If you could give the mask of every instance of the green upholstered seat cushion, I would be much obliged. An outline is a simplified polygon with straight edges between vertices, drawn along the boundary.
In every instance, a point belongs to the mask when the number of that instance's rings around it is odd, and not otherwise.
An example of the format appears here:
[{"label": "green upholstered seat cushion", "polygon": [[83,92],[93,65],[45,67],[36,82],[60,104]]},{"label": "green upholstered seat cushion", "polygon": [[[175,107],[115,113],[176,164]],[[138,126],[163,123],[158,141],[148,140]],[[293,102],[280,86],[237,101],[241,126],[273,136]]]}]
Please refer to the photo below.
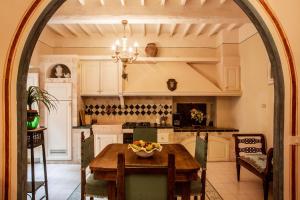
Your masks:
[{"label": "green upholstered seat cushion", "polygon": [[240,156],[240,159],[248,163],[254,167],[258,172],[263,173],[266,167],[267,157],[267,155],[261,154],[246,154],[242,156]]},{"label": "green upholstered seat cushion", "polygon": [[[199,195],[201,192],[202,186],[201,179],[199,176],[198,179],[196,181],[192,181],[191,184],[190,189],[191,195]],[[176,194],[178,196],[182,195],[181,194],[181,190],[176,183],[175,195]]]},{"label": "green upholstered seat cushion", "polygon": [[167,175],[163,175],[157,174],[158,175],[148,174],[132,174],[130,175],[126,175],[125,180],[125,193],[126,199],[131,200],[166,200],[167,198]]},{"label": "green upholstered seat cushion", "polygon": [[87,195],[98,197],[107,197],[107,181],[102,180],[98,180],[94,179],[94,175],[93,174],[89,174],[86,180],[85,190]]}]

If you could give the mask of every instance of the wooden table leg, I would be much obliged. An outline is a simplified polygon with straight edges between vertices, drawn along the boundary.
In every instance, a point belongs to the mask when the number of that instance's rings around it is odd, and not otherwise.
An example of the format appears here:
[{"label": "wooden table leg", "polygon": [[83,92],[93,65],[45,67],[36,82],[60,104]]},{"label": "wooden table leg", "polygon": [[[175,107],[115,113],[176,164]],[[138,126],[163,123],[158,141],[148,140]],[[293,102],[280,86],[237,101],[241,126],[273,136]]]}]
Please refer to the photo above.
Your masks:
[{"label": "wooden table leg", "polygon": [[190,200],[190,184],[192,183],[188,182],[183,182],[182,185],[182,200]]},{"label": "wooden table leg", "polygon": [[116,200],[116,182],[114,181],[108,181],[108,189],[107,187],[108,191],[108,200]]}]

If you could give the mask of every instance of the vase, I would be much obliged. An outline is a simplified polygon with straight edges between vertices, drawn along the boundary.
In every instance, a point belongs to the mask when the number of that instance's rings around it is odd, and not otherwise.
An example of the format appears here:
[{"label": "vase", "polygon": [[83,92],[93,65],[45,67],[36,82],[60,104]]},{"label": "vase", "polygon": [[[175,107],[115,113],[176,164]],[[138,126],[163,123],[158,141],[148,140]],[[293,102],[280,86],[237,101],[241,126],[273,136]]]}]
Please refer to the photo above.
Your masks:
[{"label": "vase", "polygon": [[39,124],[40,120],[40,116],[39,116],[37,111],[35,110],[27,110],[27,129],[29,129],[29,130],[37,128]]}]

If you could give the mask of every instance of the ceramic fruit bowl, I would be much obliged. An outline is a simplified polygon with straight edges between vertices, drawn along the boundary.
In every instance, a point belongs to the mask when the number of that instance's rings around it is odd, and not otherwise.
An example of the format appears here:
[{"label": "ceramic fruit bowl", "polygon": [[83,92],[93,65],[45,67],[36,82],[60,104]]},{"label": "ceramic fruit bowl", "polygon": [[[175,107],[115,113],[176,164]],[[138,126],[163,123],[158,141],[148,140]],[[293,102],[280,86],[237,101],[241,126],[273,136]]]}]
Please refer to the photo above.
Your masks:
[{"label": "ceramic fruit bowl", "polygon": [[128,147],[128,149],[132,149],[132,151],[136,153],[137,156],[145,158],[153,156],[153,155],[155,152],[156,151],[160,152],[162,150],[162,146],[158,143],[144,141],[142,140],[137,140],[139,141],[134,141],[133,144],[129,144]]}]

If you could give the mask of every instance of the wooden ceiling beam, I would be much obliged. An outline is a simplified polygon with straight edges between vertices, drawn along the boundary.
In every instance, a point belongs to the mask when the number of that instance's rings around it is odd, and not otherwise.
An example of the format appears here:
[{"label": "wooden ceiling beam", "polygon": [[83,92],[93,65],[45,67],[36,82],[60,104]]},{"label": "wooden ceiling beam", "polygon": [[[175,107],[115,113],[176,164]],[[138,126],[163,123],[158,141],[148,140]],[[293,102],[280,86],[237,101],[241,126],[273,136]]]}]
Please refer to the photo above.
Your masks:
[{"label": "wooden ceiling beam", "polygon": [[172,37],[175,33],[177,25],[178,24],[172,24],[171,26],[170,33],[170,37]]},{"label": "wooden ceiling beam", "polygon": [[186,37],[187,36],[192,25],[193,24],[187,24],[183,32],[183,33],[182,37]]},{"label": "wooden ceiling beam", "polygon": [[147,29],[146,24],[141,25],[143,26],[143,35],[146,36],[147,34]]},{"label": "wooden ceiling beam", "polygon": [[161,27],[162,25],[161,24],[157,24],[156,33],[157,37],[159,37],[161,33]]},{"label": "wooden ceiling beam", "polygon": [[78,0],[79,3],[83,6],[84,6],[86,2],[84,1],[86,0]]},{"label": "wooden ceiling beam", "polygon": [[50,26],[48,25],[47,27],[53,32],[57,35],[61,37],[65,37],[65,35],[62,31],[62,29],[61,31],[58,27]]},{"label": "wooden ceiling beam", "polygon": [[156,23],[165,24],[198,24],[202,23],[213,24],[219,23],[226,24],[236,23],[240,24],[249,23],[249,18],[228,18],[222,17],[218,18],[212,17],[204,17],[200,18],[196,17],[186,17],[170,15],[132,15],[110,16],[105,15],[91,16],[73,16],[54,16],[49,20],[48,24],[120,24],[121,21],[125,19],[132,24],[158,24]]},{"label": "wooden ceiling beam", "polygon": [[238,28],[238,25],[235,23],[231,24],[230,23],[227,27],[227,30],[230,31],[234,30],[234,29]]},{"label": "wooden ceiling beam", "polygon": [[222,5],[228,0],[220,0],[220,4]]},{"label": "wooden ceiling beam", "polygon": [[115,35],[117,36],[118,34],[118,32],[114,24],[111,25],[111,26]]},{"label": "wooden ceiling beam", "polygon": [[202,6],[206,3],[206,0],[200,0],[201,7]]},{"label": "wooden ceiling beam", "polygon": [[130,37],[131,35],[132,37],[132,28],[130,24],[127,24],[128,29]]},{"label": "wooden ceiling beam", "polygon": [[78,37],[79,35],[75,29],[69,25],[65,24],[64,25],[64,26],[73,36]]},{"label": "wooden ceiling beam", "polygon": [[212,29],[209,31],[208,36],[212,36],[218,33],[220,32],[218,31],[220,31],[222,27],[221,28],[222,24],[215,24],[213,28],[212,26]]},{"label": "wooden ceiling beam", "polygon": [[122,6],[125,6],[125,0],[120,0]]},{"label": "wooden ceiling beam", "polygon": [[207,24],[204,23],[200,25],[196,32],[196,36],[198,36],[203,33],[203,31]]},{"label": "wooden ceiling beam", "polygon": [[181,5],[184,6],[186,5],[187,0],[181,0]]},{"label": "wooden ceiling beam", "polygon": [[103,6],[105,5],[105,1],[103,0],[98,0],[100,1],[100,5]]},{"label": "wooden ceiling beam", "polygon": [[165,6],[166,0],[161,0],[161,6]]},{"label": "wooden ceiling beam", "polygon": [[100,26],[96,24],[95,26],[98,32],[101,36],[104,36],[103,32]]},{"label": "wooden ceiling beam", "polygon": [[88,31],[88,28],[84,25],[78,24],[79,28],[86,34],[84,35],[91,36],[91,33],[89,29]]}]

